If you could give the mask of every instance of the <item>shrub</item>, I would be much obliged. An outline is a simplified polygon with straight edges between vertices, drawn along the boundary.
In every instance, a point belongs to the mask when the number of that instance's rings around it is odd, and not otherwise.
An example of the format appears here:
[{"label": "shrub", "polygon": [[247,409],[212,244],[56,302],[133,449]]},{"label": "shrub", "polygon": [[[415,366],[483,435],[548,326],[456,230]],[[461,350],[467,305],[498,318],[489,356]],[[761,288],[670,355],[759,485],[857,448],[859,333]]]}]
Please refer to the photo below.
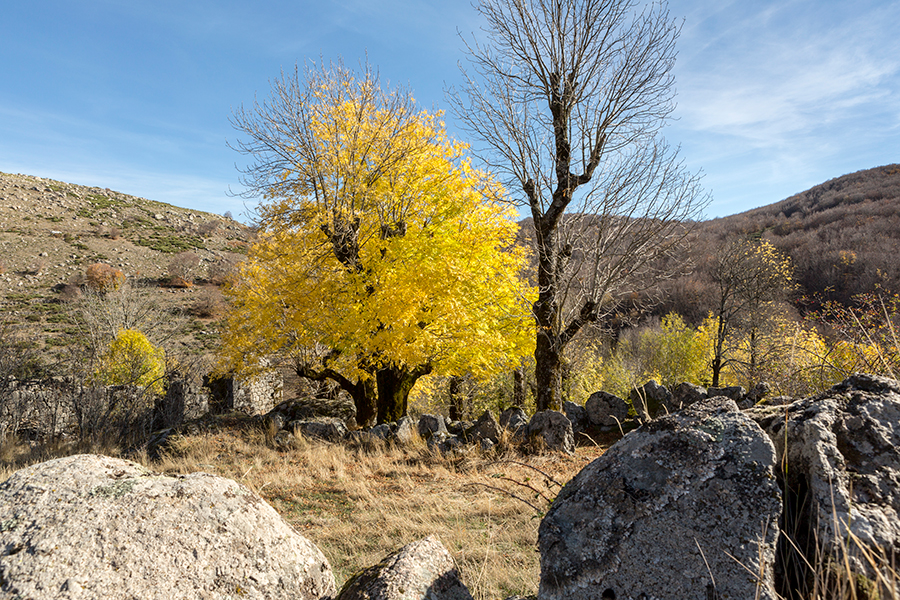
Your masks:
[{"label": "shrub", "polygon": [[88,286],[101,292],[106,292],[118,289],[124,281],[125,277],[122,271],[107,264],[98,262],[90,265],[86,268],[86,282]]},{"label": "shrub", "polygon": [[195,252],[186,251],[176,254],[168,264],[169,284],[175,287],[190,287],[193,283],[198,268],[201,262],[200,258]]},{"label": "shrub", "polygon": [[105,385],[137,385],[159,393],[164,392],[165,355],[163,350],[152,345],[143,333],[136,330],[122,329],[110,344],[106,352],[99,360],[100,365],[95,374],[96,381]]}]

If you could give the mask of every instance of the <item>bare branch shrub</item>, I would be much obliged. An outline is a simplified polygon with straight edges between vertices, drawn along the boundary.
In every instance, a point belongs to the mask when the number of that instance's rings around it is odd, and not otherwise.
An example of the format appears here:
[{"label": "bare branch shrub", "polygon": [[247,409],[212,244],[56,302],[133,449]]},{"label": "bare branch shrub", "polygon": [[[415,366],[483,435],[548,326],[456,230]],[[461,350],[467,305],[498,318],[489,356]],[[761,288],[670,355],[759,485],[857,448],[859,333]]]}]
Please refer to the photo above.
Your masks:
[{"label": "bare branch shrub", "polygon": [[195,252],[186,251],[177,254],[171,259],[168,265],[169,284],[175,287],[190,287],[196,277],[197,272],[201,262],[200,258]]}]

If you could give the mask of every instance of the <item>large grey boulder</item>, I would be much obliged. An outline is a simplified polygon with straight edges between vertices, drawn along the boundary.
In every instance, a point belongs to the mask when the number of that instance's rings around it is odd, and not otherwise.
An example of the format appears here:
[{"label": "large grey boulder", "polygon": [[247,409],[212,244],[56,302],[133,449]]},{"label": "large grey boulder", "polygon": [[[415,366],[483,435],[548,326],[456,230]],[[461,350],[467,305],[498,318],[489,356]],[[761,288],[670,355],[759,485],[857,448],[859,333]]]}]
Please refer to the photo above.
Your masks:
[{"label": "large grey boulder", "polygon": [[[826,554],[839,555],[838,564],[844,564],[844,547],[850,533],[865,546],[876,553],[883,551],[888,556],[900,556],[900,381],[870,375],[855,374],[819,396],[797,401],[785,407],[756,407],[748,411],[770,435],[776,448],[786,491],[788,505],[798,503],[796,522],[788,523],[786,529],[794,538],[793,543],[812,557],[816,543]],[[869,563],[860,557],[858,544],[851,544],[846,557],[855,571],[873,576]]]},{"label": "large grey boulder", "polygon": [[618,428],[627,419],[629,407],[627,402],[623,399],[604,391],[599,391],[592,394],[585,403],[585,408],[589,419],[592,424],[605,429]]},{"label": "large grey boulder", "polygon": [[733,400],[740,406],[744,402],[746,395],[746,389],[742,386],[728,386],[726,387],[711,387],[707,389],[708,397],[724,396]]},{"label": "large grey boulder", "polygon": [[539,448],[554,451],[558,451],[573,454],[575,448],[573,431],[571,423],[563,413],[557,411],[548,410],[535,413],[525,430],[525,435],[532,443],[538,442]]},{"label": "large grey boulder", "polygon": [[258,496],[232,480],[203,473],[180,476],[166,476],[152,473],[132,462],[96,455],[80,455],[45,462],[16,472],[0,488],[0,596],[14,598],[138,598],[145,599],[200,598],[315,599],[334,595],[336,588],[331,566],[316,546],[293,530],[274,510]]},{"label": "large grey boulder", "polygon": [[342,420],[337,418],[322,418],[317,420],[303,420],[291,421],[287,426],[288,430],[307,438],[323,440],[336,443],[344,439],[348,433],[348,429]]},{"label": "large grey boulder", "polygon": [[430,536],[422,540],[408,544],[376,565],[365,570],[348,580],[338,596],[339,600],[472,600],[471,594],[462,582],[452,556],[435,536]]},{"label": "large grey boulder", "polygon": [[689,406],[699,401],[709,397],[707,389],[699,385],[693,384],[689,382],[683,382],[674,387],[673,394],[673,405],[676,410],[682,408]]},{"label": "large grey boulder", "polygon": [[440,436],[449,434],[443,416],[425,414],[420,416],[417,427],[418,433],[423,439],[430,440],[432,436],[436,435]]},{"label": "large grey boulder", "polygon": [[774,598],[772,575],[781,498],[774,476],[775,452],[771,441],[753,421],[741,414],[733,401],[721,398],[702,401],[681,411],[657,419],[625,436],[602,456],[591,463],[563,488],[539,528],[541,575],[539,594],[540,600],[614,598],[618,600],[657,599],[705,600],[709,598]]}]

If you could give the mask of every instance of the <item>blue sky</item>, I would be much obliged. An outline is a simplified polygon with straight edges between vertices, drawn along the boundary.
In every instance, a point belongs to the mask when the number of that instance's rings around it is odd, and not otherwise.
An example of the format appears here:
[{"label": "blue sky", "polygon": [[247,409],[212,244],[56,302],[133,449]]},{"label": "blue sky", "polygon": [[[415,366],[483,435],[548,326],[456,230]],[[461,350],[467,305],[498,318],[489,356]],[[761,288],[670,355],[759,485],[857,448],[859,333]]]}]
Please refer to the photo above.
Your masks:
[{"label": "blue sky", "polygon": [[[479,20],[468,0],[215,1],[209,0],[62,0],[33,0],[5,3],[0,26],[0,170],[104,187],[194,209],[242,216],[246,201],[227,195],[227,190],[241,191],[235,165],[245,159],[225,145],[237,137],[228,120],[234,107],[267,97],[270,79],[304,61],[342,57],[348,65],[365,58],[379,69],[383,80],[408,85],[424,108],[446,108],[443,89],[460,81],[457,63],[464,58],[458,33],[478,36]],[[886,0],[752,0],[670,0],[670,15],[686,20],[678,44],[676,121],[664,132],[671,143],[680,144],[687,168],[705,172],[704,185],[714,195],[707,216],[724,216],[777,201],[835,176],[900,160],[900,3]],[[460,135],[457,126],[448,118],[450,132]]]}]

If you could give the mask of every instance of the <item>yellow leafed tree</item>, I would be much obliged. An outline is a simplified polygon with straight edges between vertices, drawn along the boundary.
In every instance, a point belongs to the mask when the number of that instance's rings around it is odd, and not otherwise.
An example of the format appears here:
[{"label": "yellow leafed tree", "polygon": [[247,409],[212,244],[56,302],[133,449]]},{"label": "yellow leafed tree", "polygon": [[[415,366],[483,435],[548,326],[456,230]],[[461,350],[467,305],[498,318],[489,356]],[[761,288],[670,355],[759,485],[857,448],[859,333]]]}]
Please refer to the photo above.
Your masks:
[{"label": "yellow leafed tree", "polygon": [[486,174],[473,169],[464,155],[465,147],[448,139],[438,115],[416,110],[411,97],[402,91],[384,92],[368,69],[359,78],[341,65],[276,80],[271,101],[235,113],[234,126],[249,137],[236,148],[254,158],[243,178],[249,194],[264,197],[259,207],[261,232],[228,293],[232,303],[222,346],[223,368],[251,371],[273,355],[289,356],[300,376],[337,382],[354,397],[359,423],[394,421],[406,412],[408,394],[418,378],[431,372],[485,374],[516,365],[530,351],[529,290],[519,277],[526,260],[515,244],[515,216],[498,201],[504,190]]}]

